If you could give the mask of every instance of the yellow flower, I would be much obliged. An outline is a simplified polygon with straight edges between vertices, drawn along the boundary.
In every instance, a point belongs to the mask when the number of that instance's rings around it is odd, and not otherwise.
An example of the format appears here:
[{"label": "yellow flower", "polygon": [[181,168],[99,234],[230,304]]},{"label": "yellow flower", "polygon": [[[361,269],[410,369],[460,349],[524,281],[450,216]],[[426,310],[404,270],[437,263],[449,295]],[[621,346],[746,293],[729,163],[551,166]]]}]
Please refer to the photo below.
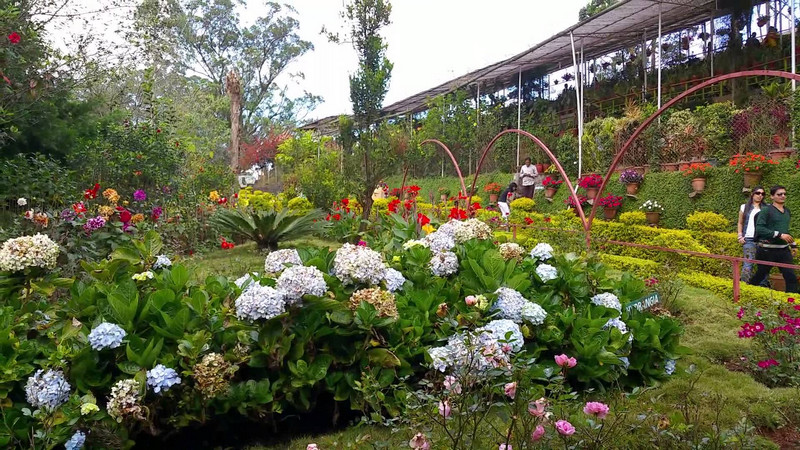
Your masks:
[{"label": "yellow flower", "polygon": [[81,415],[86,415],[99,411],[99,407],[96,404],[92,403],[85,403],[81,405],[80,410]]},{"label": "yellow flower", "polygon": [[393,258],[393,262],[401,262],[401,260],[400,256],[394,256]]},{"label": "yellow flower", "polygon": [[114,213],[114,208],[110,206],[105,205],[101,205],[98,209],[99,214],[104,217],[107,221]]},{"label": "yellow flower", "polygon": [[220,195],[219,195],[218,191],[214,190],[215,191],[211,191],[209,195],[209,200],[216,202],[217,201],[220,199]]},{"label": "yellow flower", "polygon": [[435,231],[435,229],[432,225],[428,224],[422,227],[422,230],[426,232],[426,234],[429,234]]},{"label": "yellow flower", "polygon": [[137,213],[131,217],[131,222],[135,224],[143,221],[144,219],[144,215],[140,213]]},{"label": "yellow flower", "polygon": [[119,201],[120,197],[116,190],[112,189],[113,188],[109,188],[105,190],[104,190],[102,194],[104,198],[105,198],[110,202],[114,204],[115,204]]}]

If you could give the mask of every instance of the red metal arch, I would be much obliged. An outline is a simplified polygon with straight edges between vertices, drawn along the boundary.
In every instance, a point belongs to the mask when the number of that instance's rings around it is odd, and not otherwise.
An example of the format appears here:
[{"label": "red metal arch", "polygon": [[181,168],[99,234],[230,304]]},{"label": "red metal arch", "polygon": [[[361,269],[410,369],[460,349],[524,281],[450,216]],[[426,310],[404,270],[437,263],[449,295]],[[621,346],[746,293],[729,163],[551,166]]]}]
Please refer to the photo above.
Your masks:
[{"label": "red metal arch", "polygon": [[540,140],[535,136],[523,130],[517,129],[509,129],[501,132],[492,139],[482,154],[477,166],[470,192],[474,192],[475,186],[482,166],[486,157],[499,138],[506,134],[514,133],[528,138],[542,149],[556,167],[570,192],[570,196],[577,207],[578,212],[587,237],[587,247],[589,244],[588,238],[589,234],[589,222],[587,222],[583,209],[579,201],[572,184],[568,176],[558,160],[548,147]]},{"label": "red metal arch", "polygon": [[[800,81],[800,75],[784,71],[766,70],[750,70],[721,75],[710,79],[699,84],[671,99],[652,115],[642,122],[642,123],[634,132],[616,155],[603,180],[598,192],[601,195],[607,184],[624,155],[632,145],[638,136],[657,118],[666,110],[693,93],[706,87],[726,80],[754,76],[771,76]],[[587,248],[590,248],[591,238],[591,228],[597,209],[599,203],[595,202],[592,207],[588,222],[583,223],[585,224]]]},{"label": "red metal arch", "polygon": [[426,139],[419,144],[423,145],[427,143],[437,144],[450,158],[459,178],[462,190],[462,194],[465,195],[467,193],[463,176],[460,167],[451,151],[445,144],[438,140],[434,139]]}]

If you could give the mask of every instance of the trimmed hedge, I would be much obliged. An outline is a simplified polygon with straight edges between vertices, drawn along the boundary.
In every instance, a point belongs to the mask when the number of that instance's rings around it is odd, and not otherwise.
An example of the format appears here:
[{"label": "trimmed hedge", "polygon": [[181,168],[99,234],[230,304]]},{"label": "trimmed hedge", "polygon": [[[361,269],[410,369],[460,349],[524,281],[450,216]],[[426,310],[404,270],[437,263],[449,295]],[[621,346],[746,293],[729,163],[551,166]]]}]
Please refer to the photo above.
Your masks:
[{"label": "trimmed hedge", "polygon": [[600,253],[599,258],[603,263],[617,270],[630,272],[639,278],[646,279],[657,276],[662,269],[662,265],[657,262],[643,259]]},{"label": "trimmed hedge", "polygon": [[[706,273],[687,271],[679,273],[678,277],[688,284],[699,288],[708,289],[723,298],[733,299],[733,286],[731,280],[710,275]],[[752,304],[763,307],[768,307],[785,304],[787,299],[792,297],[796,294],[789,294],[761,287],[748,285],[743,283],[740,288],[740,302],[745,303]]]}]

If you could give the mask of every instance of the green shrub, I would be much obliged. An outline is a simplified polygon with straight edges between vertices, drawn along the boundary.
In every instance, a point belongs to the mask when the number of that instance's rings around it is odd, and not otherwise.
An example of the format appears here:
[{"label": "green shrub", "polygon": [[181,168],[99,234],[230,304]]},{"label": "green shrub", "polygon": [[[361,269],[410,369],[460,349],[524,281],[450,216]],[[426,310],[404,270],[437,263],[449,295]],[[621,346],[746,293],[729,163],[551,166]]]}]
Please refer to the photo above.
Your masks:
[{"label": "green shrub", "polygon": [[511,210],[518,210],[526,212],[534,212],[536,203],[532,199],[525,197],[521,197],[512,201],[510,205]]},{"label": "green shrub", "polygon": [[602,262],[611,267],[618,270],[632,273],[639,278],[645,279],[657,276],[662,269],[662,265],[656,262],[644,259],[600,253],[599,257]]},{"label": "green shrub", "polygon": [[687,228],[692,231],[705,232],[720,232],[726,230],[730,224],[729,220],[722,215],[717,213],[705,211],[695,211],[687,217]]},{"label": "green shrub", "polygon": [[297,215],[291,213],[287,210],[273,211],[259,211],[249,212],[236,209],[218,209],[215,215],[211,217],[210,222],[222,232],[246,238],[255,241],[259,248],[265,249],[276,250],[280,242],[306,237],[317,231],[323,222],[321,213],[317,210],[313,210],[305,214]]},{"label": "green shrub", "polygon": [[294,213],[306,213],[313,209],[313,205],[311,203],[307,198],[303,197],[296,197],[288,201],[288,209]]},{"label": "green shrub", "polygon": [[[710,290],[724,299],[733,301],[733,281],[729,278],[722,278],[713,276],[705,273],[694,271],[684,271],[679,274],[679,278],[688,284],[697,287]],[[749,303],[763,307],[772,307],[785,304],[787,299],[796,295],[742,283],[740,286],[740,302],[744,302]]]},{"label": "green shrub", "polygon": [[620,214],[619,218],[619,222],[626,225],[637,225],[642,226],[646,225],[646,214],[642,211],[631,211]]}]

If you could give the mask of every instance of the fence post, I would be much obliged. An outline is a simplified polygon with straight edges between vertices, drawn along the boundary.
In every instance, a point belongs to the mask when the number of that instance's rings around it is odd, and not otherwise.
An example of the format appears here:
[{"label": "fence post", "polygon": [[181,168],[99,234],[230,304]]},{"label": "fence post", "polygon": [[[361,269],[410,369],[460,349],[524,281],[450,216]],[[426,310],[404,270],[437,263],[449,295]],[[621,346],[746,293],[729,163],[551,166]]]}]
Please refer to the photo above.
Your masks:
[{"label": "fence post", "polygon": [[517,224],[512,224],[512,238],[513,242],[516,242],[517,240]]},{"label": "fence post", "polygon": [[739,303],[740,293],[740,262],[736,260],[732,261],[733,269],[733,299],[735,303]]}]

